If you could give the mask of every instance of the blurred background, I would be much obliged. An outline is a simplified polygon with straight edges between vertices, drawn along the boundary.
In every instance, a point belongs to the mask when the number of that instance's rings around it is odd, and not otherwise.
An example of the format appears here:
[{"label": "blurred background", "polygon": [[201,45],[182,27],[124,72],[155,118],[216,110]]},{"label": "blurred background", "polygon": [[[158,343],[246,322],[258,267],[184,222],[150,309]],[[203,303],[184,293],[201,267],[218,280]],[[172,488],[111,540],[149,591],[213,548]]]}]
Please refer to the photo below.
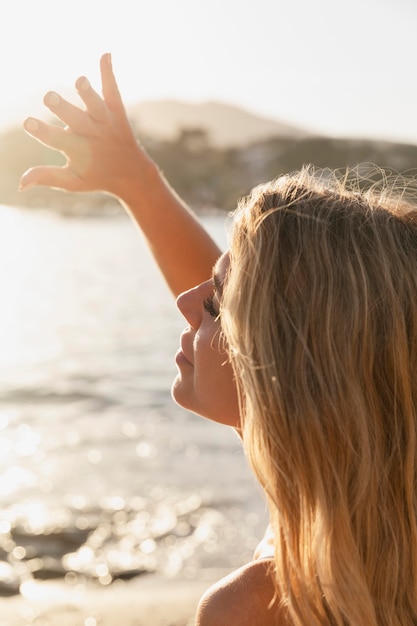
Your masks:
[{"label": "blurred background", "polygon": [[[184,324],[141,236],[114,200],[99,194],[81,196],[39,188],[17,193],[19,176],[33,164],[62,162],[62,157],[31,140],[20,127],[28,115],[51,119],[41,100],[50,88],[77,103],[72,86],[79,75],[86,75],[99,91],[99,56],[109,51],[134,131],[160,165],[171,183],[196,211],[223,249],[227,246],[228,212],[252,186],[307,163],[334,168],[374,163],[390,171],[412,172],[417,162],[417,82],[414,76],[417,5],[413,0],[291,0],[138,1],[76,0],[66,4],[45,0],[13,0],[3,11],[0,44],[0,290],[0,594],[8,601],[25,599],[25,612],[12,605],[19,623],[50,624],[40,598],[57,598],[57,588],[74,592],[170,580],[210,582],[248,560],[267,522],[265,504],[247,465],[237,437],[228,428],[207,422],[173,405],[169,389],[176,370],[173,359]],[[93,626],[104,621],[90,615],[75,623]]]},{"label": "blurred background", "polygon": [[22,135],[21,122],[28,114],[49,119],[42,102],[43,94],[51,88],[76,101],[73,88],[76,77],[86,74],[98,91],[100,87],[98,59],[103,52],[112,51],[115,72],[135,130],[159,162],[174,186],[196,207],[233,208],[237,197],[254,184],[310,161],[320,166],[339,167],[369,161],[401,171],[414,167],[417,138],[415,60],[415,28],[417,21],[417,4],[412,0],[352,0],[345,2],[326,0],[259,0],[255,7],[250,0],[215,0],[197,3],[190,0],[116,1],[74,0],[61,8],[51,0],[17,0],[8,4],[2,20],[0,80],[2,87],[0,123],[0,201],[9,204],[53,205],[74,202],[73,198],[33,190],[21,196],[15,191],[20,173],[34,163],[60,159]]}]

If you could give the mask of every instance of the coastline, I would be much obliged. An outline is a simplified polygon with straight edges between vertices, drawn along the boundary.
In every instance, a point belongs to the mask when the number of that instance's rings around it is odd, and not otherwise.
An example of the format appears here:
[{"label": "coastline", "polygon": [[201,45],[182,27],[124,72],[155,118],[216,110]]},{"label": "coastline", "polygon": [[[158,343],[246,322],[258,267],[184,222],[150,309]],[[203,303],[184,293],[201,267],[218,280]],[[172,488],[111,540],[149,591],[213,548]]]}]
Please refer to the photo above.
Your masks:
[{"label": "coastline", "polygon": [[198,602],[202,595],[221,575],[210,580],[165,579],[149,576],[136,580],[101,588],[95,585],[70,585],[59,582],[50,582],[34,583],[32,587],[24,590],[24,594],[1,599],[2,607],[0,621],[0,626],[23,626],[28,623],[37,626],[115,626],[189,626],[193,626]]}]

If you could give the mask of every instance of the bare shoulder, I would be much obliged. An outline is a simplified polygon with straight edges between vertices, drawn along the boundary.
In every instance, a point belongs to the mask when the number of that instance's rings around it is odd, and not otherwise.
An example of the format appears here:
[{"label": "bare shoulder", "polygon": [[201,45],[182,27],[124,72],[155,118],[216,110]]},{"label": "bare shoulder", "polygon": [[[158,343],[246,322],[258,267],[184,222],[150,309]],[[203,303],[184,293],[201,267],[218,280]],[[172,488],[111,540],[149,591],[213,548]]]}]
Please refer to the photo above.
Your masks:
[{"label": "bare shoulder", "polygon": [[196,621],[196,626],[254,626],[284,626],[285,622],[279,621],[277,602],[273,603],[274,593],[274,587],[270,572],[270,564],[268,560],[258,560],[250,563],[237,570],[214,585],[204,594],[199,604]]}]

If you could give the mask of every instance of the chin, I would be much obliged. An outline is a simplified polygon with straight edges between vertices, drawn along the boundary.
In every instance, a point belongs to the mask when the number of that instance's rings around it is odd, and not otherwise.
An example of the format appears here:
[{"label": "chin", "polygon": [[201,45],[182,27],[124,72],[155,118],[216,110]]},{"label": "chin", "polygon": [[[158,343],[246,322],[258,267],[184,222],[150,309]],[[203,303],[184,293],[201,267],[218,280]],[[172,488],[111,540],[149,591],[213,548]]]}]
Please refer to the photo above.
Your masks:
[{"label": "chin", "polygon": [[171,390],[171,396],[176,404],[188,411],[192,412],[201,417],[206,417],[206,415],[197,409],[195,404],[190,401],[190,397],[188,393],[181,387],[181,380],[175,379],[172,385]]},{"label": "chin", "polygon": [[186,389],[184,382],[181,378],[181,376],[179,373],[174,380],[171,387],[171,396],[176,404],[177,404],[183,408],[191,411],[194,410],[190,406],[190,395],[189,390]]},{"label": "chin", "polygon": [[237,405],[236,408],[233,402],[224,407],[225,411],[221,411],[221,406],[214,407],[212,402],[202,402],[196,394],[194,388],[191,384],[187,384],[187,379],[183,379],[180,372],[174,380],[171,389],[171,395],[176,404],[189,411],[201,417],[217,423],[238,429],[240,428],[240,418]]}]

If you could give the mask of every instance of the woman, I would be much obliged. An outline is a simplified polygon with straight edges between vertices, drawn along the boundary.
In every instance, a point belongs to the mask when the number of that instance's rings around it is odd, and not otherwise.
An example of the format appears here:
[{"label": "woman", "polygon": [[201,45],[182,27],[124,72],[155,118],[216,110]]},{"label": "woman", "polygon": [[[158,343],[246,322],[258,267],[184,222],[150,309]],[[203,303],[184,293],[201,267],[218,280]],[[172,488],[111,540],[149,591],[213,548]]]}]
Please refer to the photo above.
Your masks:
[{"label": "woman", "polygon": [[55,94],[47,94],[45,104],[68,125],[64,130],[29,118],[24,126],[31,135],[68,156],[65,168],[34,167],[22,177],[22,188],[42,184],[73,191],[104,190],[119,198],[142,229],[172,291],[178,296],[178,305],[188,323],[177,355],[178,375],[173,385],[173,397],[185,408],[238,429],[253,468],[268,497],[273,540],[266,539],[254,560],[210,589],[199,603],[197,626],[410,626],[417,623],[417,519],[416,485],[417,365],[417,207],[385,191],[349,189],[334,176],[306,169],[254,190],[238,207],[229,253],[222,255],[188,209],[178,199],[132,136],[111,68],[110,56],[101,58],[103,98],[97,95],[84,77],[75,84],[87,110],[81,111]]}]

